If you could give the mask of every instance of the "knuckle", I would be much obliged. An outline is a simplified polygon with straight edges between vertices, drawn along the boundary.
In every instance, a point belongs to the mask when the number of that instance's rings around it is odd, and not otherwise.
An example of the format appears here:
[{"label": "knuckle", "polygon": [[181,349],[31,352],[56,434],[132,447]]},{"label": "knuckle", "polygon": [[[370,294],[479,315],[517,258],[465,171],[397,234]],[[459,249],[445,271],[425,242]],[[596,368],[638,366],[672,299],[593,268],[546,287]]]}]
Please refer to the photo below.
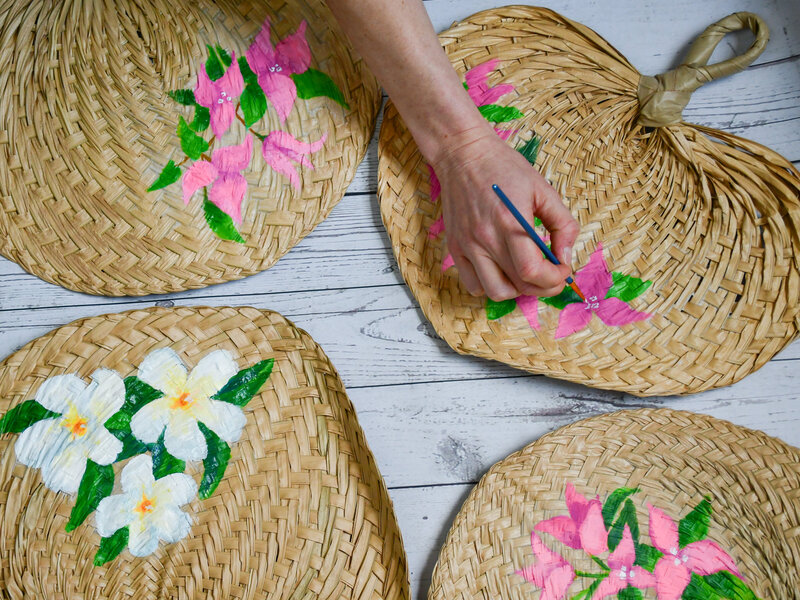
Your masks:
[{"label": "knuckle", "polygon": [[514,298],[518,295],[515,290],[511,290],[510,288],[495,288],[487,290],[487,294],[490,299],[496,302],[500,302],[508,300]]}]

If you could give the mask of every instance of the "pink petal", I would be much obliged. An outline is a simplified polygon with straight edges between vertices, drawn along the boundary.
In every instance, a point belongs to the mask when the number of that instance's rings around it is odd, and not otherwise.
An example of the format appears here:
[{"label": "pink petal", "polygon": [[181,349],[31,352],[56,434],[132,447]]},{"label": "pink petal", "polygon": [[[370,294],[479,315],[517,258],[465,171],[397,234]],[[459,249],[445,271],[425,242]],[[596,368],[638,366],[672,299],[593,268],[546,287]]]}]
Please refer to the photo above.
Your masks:
[{"label": "pink petal", "polygon": [[616,549],[612,552],[608,558],[608,564],[611,569],[619,571],[621,567],[630,568],[633,564],[635,560],[635,550],[631,532],[627,523],[624,527],[622,539]]},{"label": "pink petal", "polygon": [[236,98],[241,94],[244,88],[244,81],[236,57],[235,53],[232,53],[232,62],[224,74],[216,83],[219,90],[224,92],[229,96]]},{"label": "pink petal", "polygon": [[262,154],[267,164],[277,172],[289,178],[290,182],[297,190],[301,189],[299,174],[290,160],[280,149],[275,147],[270,141],[269,136],[264,140],[262,148]]},{"label": "pink petal", "polygon": [[596,296],[598,300],[605,297],[613,282],[612,276],[607,267],[602,250],[602,244],[598,244],[597,248],[590,258],[589,262],[575,274],[575,280],[577,284],[587,297]]},{"label": "pink petal", "polygon": [[235,107],[232,102],[225,101],[221,104],[217,103],[210,106],[210,122],[212,131],[216,137],[221,138],[229,129],[235,115]]},{"label": "pink petal", "polygon": [[209,200],[232,218],[237,224],[241,222],[241,204],[246,192],[247,184],[246,179],[241,175],[237,173],[223,173],[214,184],[209,192]]},{"label": "pink petal", "polygon": [[519,129],[500,129],[495,126],[495,131],[498,136],[504,141],[508,140],[511,135],[519,132]]},{"label": "pink petal", "polygon": [[535,565],[529,565],[518,571],[515,572],[522,577],[528,582],[540,587],[544,587],[545,573],[545,567],[540,564]]},{"label": "pink petal", "polygon": [[567,305],[561,312],[555,335],[556,340],[570,335],[585,328],[591,320],[592,312],[586,309],[586,304],[582,303],[573,303]]},{"label": "pink petal", "polygon": [[268,134],[268,137],[275,146],[285,150],[300,154],[308,155],[317,151],[322,147],[327,138],[327,134],[323,134],[321,138],[315,142],[311,143],[303,142],[295,138],[287,132],[283,131],[273,131]]},{"label": "pink petal", "polygon": [[648,503],[649,517],[649,534],[654,546],[660,551],[666,555],[670,554],[672,550],[678,551],[679,547],[678,525],[667,515],[663,511]]},{"label": "pink petal", "polygon": [[301,22],[295,33],[288,36],[278,43],[275,49],[276,61],[283,69],[289,73],[304,73],[308,68],[311,61],[311,52],[305,37],[305,33],[307,25],[305,20]]},{"label": "pink petal", "polygon": [[538,313],[538,297],[523,295],[516,298],[517,305],[521,310],[526,318],[531,328],[535,330],[539,330]]},{"label": "pink petal", "polygon": [[468,88],[468,92],[474,103],[478,106],[494,103],[501,97],[509,93],[515,89],[511,84],[504,84],[493,87],[489,87],[487,80],[488,74],[495,69],[498,59],[492,59],[471,69],[465,74],[465,78]]},{"label": "pink petal", "polygon": [[[592,500],[589,504],[589,508],[585,519],[579,528],[579,533],[582,547],[589,555],[598,555],[608,551],[607,540],[607,534],[602,515],[602,508],[601,503],[597,500]],[[633,552],[633,547],[632,538],[630,538],[631,546],[631,552]],[[630,565],[634,561],[632,557]],[[622,556],[627,557],[624,553]]]},{"label": "pink petal", "polygon": [[204,63],[202,64],[198,73],[197,85],[194,90],[194,96],[197,103],[208,108],[212,107],[213,103],[219,98],[219,92],[216,87],[207,74]]},{"label": "pink petal", "polygon": [[553,571],[546,576],[540,600],[561,600],[565,597],[568,590],[575,578],[574,568],[569,564],[565,564],[553,570]]},{"label": "pink petal", "polygon": [[229,146],[220,148],[214,151],[211,162],[222,172],[231,172],[235,173],[244,170],[250,163],[252,156],[252,139],[249,135],[242,144]]},{"label": "pink petal", "polygon": [[[274,51],[270,48],[266,49],[258,42],[259,36],[254,41],[245,53],[246,59],[252,71],[258,75],[269,73],[269,68],[275,66],[275,60]],[[269,41],[269,36],[267,33],[267,41]]]},{"label": "pink petal", "polygon": [[559,554],[551,550],[539,537],[535,532],[531,532],[531,544],[532,550],[537,559],[546,565],[556,566],[560,566],[566,563],[565,559]]},{"label": "pink petal", "polygon": [[682,552],[687,558],[686,567],[700,575],[708,575],[723,570],[728,571],[740,577],[740,574],[733,558],[714,542],[709,540],[703,540],[688,544]]},{"label": "pink petal", "polygon": [[428,229],[428,237],[432,239],[436,238],[444,232],[445,228],[443,218],[441,215]]},{"label": "pink petal", "polygon": [[293,80],[289,76],[282,73],[265,71],[258,74],[258,81],[265,94],[275,108],[278,114],[281,124],[285,121],[292,109],[297,96],[296,86]]},{"label": "pink petal", "polygon": [[568,511],[572,519],[576,521],[579,525],[585,518],[589,508],[590,502],[586,497],[579,493],[571,482],[566,482],[565,499]]},{"label": "pink petal", "polygon": [[427,165],[429,171],[430,185],[430,201],[435,202],[439,199],[441,192],[441,185],[437,175],[431,166]]},{"label": "pink petal", "polygon": [[564,516],[557,516],[550,519],[541,521],[535,525],[534,530],[552,535],[565,545],[575,549],[581,549],[581,541],[577,525],[570,517]]},{"label": "pink petal", "polygon": [[653,574],[638,566],[634,566],[629,570],[633,572],[633,578],[629,582],[631,586],[641,589],[651,588],[656,586],[656,579]]},{"label": "pink petal", "polygon": [[454,260],[451,254],[449,254],[443,259],[442,266],[442,270],[443,272],[450,268],[454,266]]},{"label": "pink petal", "polygon": [[201,160],[195,162],[187,170],[183,176],[182,183],[183,199],[185,204],[188,204],[191,198],[197,190],[214,182],[219,174],[217,168],[208,161]]},{"label": "pink petal", "polygon": [[637,311],[632,308],[626,303],[618,298],[610,298],[599,300],[599,307],[593,310],[605,324],[611,326],[622,326],[633,322],[645,320],[651,317],[651,314]]},{"label": "pink petal", "polygon": [[628,586],[628,582],[625,580],[620,578],[618,572],[612,571],[600,584],[592,597],[592,600],[599,600],[616,594]]},{"label": "pink petal", "polygon": [[656,581],[656,588],[658,600],[679,600],[690,581],[691,577],[691,573],[683,564],[676,565],[674,556],[669,553],[658,561],[654,570],[654,574]]}]

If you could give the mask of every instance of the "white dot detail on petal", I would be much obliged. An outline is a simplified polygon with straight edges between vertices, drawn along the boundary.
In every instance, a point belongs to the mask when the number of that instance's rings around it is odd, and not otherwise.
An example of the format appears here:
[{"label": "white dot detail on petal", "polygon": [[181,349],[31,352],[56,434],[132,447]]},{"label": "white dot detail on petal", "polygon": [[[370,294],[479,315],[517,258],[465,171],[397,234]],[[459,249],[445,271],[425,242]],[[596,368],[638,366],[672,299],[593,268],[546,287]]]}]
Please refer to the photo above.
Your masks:
[{"label": "white dot detail on petal", "polygon": [[220,98],[218,101],[219,104],[223,104],[224,103],[224,99]]}]

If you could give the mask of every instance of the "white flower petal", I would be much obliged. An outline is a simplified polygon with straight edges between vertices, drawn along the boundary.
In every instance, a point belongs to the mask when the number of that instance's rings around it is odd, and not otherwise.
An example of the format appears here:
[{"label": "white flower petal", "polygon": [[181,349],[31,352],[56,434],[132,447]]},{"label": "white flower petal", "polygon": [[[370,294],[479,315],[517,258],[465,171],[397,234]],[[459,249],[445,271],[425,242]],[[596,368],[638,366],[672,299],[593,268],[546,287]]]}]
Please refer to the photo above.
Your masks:
[{"label": "white flower petal", "polygon": [[39,421],[27,428],[20,434],[15,444],[15,451],[17,460],[24,465],[35,468],[42,468],[42,466],[51,462],[56,454],[62,451],[69,442],[69,432],[61,425],[62,417]]},{"label": "white flower petal", "polygon": [[101,425],[123,406],[125,399],[125,388],[123,380],[117,373],[108,369],[98,369],[92,375],[93,380],[82,396],[83,406],[77,405],[79,411],[83,410]]},{"label": "white flower petal", "polygon": [[236,364],[229,352],[222,350],[216,350],[204,356],[191,372],[186,383],[186,389],[193,399],[209,398],[221,389],[238,371]]},{"label": "white flower petal", "polygon": [[122,442],[107,431],[104,427],[96,425],[94,430],[90,432],[91,438],[85,443],[89,449],[88,456],[91,460],[100,465],[108,465],[114,462],[117,456],[122,450],[123,446]]},{"label": "white flower petal", "polygon": [[187,461],[195,461],[204,459],[207,455],[207,448],[206,441],[196,422],[191,416],[180,410],[175,410],[171,416],[165,432],[164,442],[169,453],[178,458]]},{"label": "white flower petal", "polygon": [[42,470],[43,481],[48,488],[54,491],[60,491],[70,494],[76,494],[86,469],[87,457],[85,449],[80,443],[68,443],[60,453],[55,456],[53,461],[43,465]]},{"label": "white flower petal", "polygon": [[153,401],[147,404],[137,411],[133,416],[130,423],[132,434],[144,443],[153,443],[157,442],[168,422],[170,411],[168,399],[162,398]]},{"label": "white flower petal", "polygon": [[191,476],[181,473],[175,473],[166,476],[156,481],[154,485],[153,492],[159,503],[165,502],[177,506],[181,506],[190,502],[194,497],[197,492],[198,487],[195,481]]},{"label": "white flower petal", "polygon": [[86,387],[86,384],[79,378],[71,374],[60,375],[49,378],[38,388],[35,398],[36,401],[47,409],[54,412],[64,413],[68,410],[69,404],[74,404],[80,395]]},{"label": "white flower petal", "polygon": [[150,495],[154,482],[152,459],[149,454],[141,454],[131,459],[123,469],[120,478],[123,491],[127,494],[137,498],[143,493]]},{"label": "white flower petal", "polygon": [[158,538],[156,530],[152,525],[148,517],[135,519],[129,526],[129,535],[128,548],[132,555],[139,557],[143,557],[153,553],[158,548]]},{"label": "white flower petal", "polygon": [[112,535],[119,529],[128,525],[136,516],[133,510],[135,506],[136,501],[133,497],[126,494],[119,494],[104,498],[99,504],[96,511],[95,520],[95,526],[100,537],[108,537]]},{"label": "white flower petal", "polygon": [[153,387],[161,391],[168,397],[179,396],[185,386],[187,379],[186,369],[177,354],[171,348],[162,348],[149,353],[140,365],[138,372],[138,378]]},{"label": "white flower petal", "polygon": [[173,543],[182,539],[188,535],[191,527],[191,521],[188,515],[176,507],[167,505],[160,509],[157,509],[149,520],[148,526],[153,528],[160,539],[168,543]]},{"label": "white flower petal", "polygon": [[229,443],[238,441],[246,421],[246,416],[240,407],[229,403],[215,400],[206,400],[197,402],[192,411],[197,420],[216,433],[220,438]]}]

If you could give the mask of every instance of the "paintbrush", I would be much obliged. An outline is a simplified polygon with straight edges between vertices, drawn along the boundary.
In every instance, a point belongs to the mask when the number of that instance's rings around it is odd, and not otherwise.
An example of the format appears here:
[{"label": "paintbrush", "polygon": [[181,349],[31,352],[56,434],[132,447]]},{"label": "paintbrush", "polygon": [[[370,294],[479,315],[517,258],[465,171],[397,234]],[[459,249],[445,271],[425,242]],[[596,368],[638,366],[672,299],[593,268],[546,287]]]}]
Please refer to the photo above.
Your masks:
[{"label": "paintbrush", "polygon": [[[539,236],[531,225],[527,221],[497,184],[493,184],[492,189],[538,247],[549,261],[555,265],[560,265],[561,263],[551,250]],[[568,276],[565,281],[575,292],[581,299],[585,301],[585,297],[571,276]]]}]

